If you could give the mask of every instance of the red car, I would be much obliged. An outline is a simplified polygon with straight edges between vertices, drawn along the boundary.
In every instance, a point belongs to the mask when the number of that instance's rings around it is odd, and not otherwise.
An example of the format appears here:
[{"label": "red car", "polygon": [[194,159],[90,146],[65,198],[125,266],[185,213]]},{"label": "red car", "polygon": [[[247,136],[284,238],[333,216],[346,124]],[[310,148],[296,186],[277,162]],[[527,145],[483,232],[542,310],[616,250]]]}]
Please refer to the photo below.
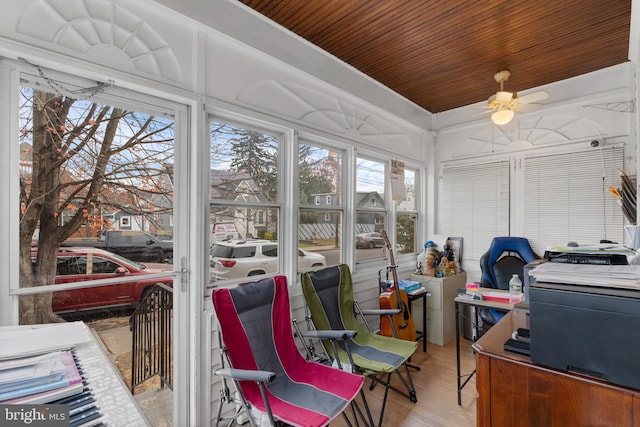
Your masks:
[{"label": "red car", "polygon": [[[85,281],[137,276],[137,280],[129,282],[60,291],[53,292],[52,305],[53,311],[59,313],[108,308],[135,306],[154,285],[161,283],[172,286],[173,282],[171,275],[172,265],[168,264],[144,263],[135,262],[107,251],[96,248],[84,247],[64,247],[59,249],[57,261],[57,267],[56,284],[71,283]],[[167,272],[167,278],[146,278],[151,274],[155,274]]]}]

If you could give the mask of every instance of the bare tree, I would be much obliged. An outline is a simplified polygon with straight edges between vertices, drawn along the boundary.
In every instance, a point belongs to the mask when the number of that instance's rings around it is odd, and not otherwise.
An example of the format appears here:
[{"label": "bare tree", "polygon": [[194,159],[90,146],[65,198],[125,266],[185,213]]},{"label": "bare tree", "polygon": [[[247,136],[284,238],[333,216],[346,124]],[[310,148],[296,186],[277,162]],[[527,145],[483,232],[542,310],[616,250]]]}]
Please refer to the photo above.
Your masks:
[{"label": "bare tree", "polygon": [[[173,122],[132,111],[78,99],[66,95],[22,87],[21,91],[20,130],[21,169],[20,186],[21,207],[20,212],[20,286],[24,288],[51,284],[55,283],[57,251],[60,244],[84,226],[101,226],[100,220],[102,209],[128,209],[131,213],[150,214],[172,211],[172,190],[166,168],[173,155]],[[45,293],[20,297],[20,320],[22,324],[42,323],[59,320],[51,310],[52,293]],[[157,203],[158,197],[163,198],[167,203]],[[37,251],[31,244],[37,242]]]}]

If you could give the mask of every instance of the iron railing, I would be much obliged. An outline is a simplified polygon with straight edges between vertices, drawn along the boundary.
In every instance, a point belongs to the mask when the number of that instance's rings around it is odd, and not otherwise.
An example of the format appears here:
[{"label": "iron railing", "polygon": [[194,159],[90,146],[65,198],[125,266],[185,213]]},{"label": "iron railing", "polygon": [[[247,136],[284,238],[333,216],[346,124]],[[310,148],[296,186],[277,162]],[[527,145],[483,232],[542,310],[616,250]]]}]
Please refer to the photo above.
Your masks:
[{"label": "iron railing", "polygon": [[165,284],[157,284],[151,290],[140,302],[130,319],[130,327],[132,331],[132,363],[130,391],[133,395],[136,387],[157,374],[161,381],[161,388],[168,387],[172,389],[173,383],[172,337],[173,331],[173,289]]}]

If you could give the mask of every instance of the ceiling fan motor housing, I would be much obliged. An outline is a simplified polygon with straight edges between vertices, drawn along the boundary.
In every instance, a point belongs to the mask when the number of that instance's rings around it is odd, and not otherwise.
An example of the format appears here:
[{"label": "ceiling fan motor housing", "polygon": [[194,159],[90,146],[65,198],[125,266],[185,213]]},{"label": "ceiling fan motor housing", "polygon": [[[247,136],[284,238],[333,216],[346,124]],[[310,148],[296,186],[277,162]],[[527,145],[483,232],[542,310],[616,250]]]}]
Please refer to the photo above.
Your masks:
[{"label": "ceiling fan motor housing", "polygon": [[495,78],[496,82],[501,83],[501,84],[509,79],[511,73],[507,70],[497,72],[494,76],[494,80]]}]

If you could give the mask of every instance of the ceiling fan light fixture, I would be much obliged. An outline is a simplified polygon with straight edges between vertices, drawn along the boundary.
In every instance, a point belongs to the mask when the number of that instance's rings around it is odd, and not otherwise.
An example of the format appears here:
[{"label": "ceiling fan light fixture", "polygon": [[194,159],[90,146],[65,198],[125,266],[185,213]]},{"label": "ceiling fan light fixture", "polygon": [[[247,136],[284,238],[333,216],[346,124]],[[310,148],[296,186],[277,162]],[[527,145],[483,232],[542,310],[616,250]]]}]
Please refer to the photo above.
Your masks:
[{"label": "ceiling fan light fixture", "polygon": [[491,116],[492,121],[497,125],[504,125],[508,123],[512,120],[514,116],[514,112],[513,110],[505,109],[502,109],[495,111]]}]

